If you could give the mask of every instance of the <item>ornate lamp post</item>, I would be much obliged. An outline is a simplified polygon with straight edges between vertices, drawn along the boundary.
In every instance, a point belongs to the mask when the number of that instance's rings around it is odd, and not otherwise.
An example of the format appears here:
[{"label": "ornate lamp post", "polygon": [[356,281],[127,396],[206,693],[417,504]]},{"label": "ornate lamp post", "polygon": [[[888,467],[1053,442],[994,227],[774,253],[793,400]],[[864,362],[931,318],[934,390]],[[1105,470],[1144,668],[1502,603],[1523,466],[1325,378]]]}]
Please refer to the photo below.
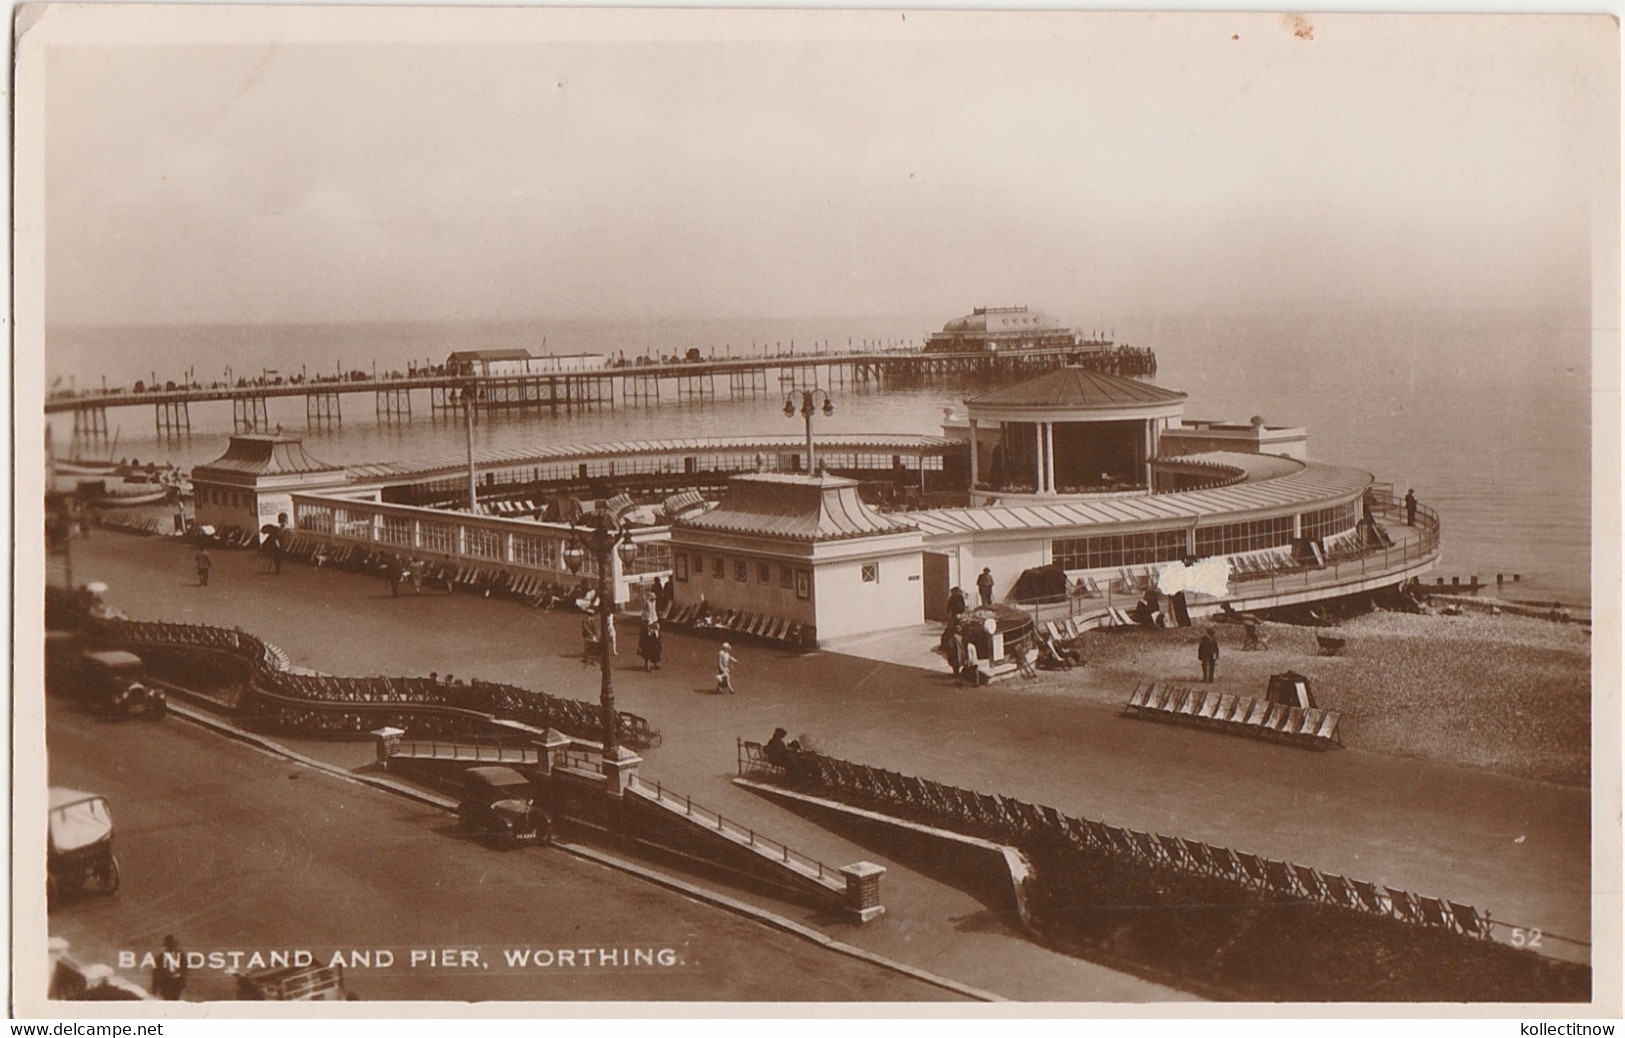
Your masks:
[{"label": "ornate lamp post", "polygon": [[816,410],[821,409],[824,416],[831,416],[834,412],[833,403],[827,392],[819,387],[809,390],[793,390],[785,397],[784,410],[785,416],[793,418],[799,412],[805,420],[807,452],[807,474],[816,474],[816,464],[812,431],[812,419]]},{"label": "ornate lamp post", "polygon": [[603,755],[606,762],[619,762],[626,753],[619,745],[618,716],[615,706],[608,635],[614,608],[615,584],[613,578],[613,559],[617,557],[624,567],[629,567],[636,555],[636,546],[632,540],[632,528],[606,516],[595,526],[572,526],[572,540],[563,551],[564,561],[572,573],[579,573],[589,555],[598,566],[598,599],[600,666],[600,695],[603,731]]}]

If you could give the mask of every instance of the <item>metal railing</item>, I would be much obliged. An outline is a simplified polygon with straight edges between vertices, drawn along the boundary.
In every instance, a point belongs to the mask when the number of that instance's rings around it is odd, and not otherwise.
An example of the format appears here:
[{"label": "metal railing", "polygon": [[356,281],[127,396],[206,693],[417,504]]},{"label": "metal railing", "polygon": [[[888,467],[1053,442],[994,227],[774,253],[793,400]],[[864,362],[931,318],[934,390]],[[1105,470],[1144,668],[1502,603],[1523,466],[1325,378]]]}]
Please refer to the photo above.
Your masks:
[{"label": "metal railing", "polygon": [[727,819],[719,813],[694,803],[691,797],[667,790],[658,781],[652,789],[645,783],[639,782],[636,788],[656,801],[674,809],[680,809],[684,815],[695,819],[708,828],[724,834],[818,881],[831,884],[845,884],[839,872],[818,860],[758,833],[750,827]]},{"label": "metal railing", "polygon": [[540,751],[533,748],[482,743],[470,741],[412,740],[402,740],[389,755],[422,759],[468,761],[480,763],[535,763]]}]

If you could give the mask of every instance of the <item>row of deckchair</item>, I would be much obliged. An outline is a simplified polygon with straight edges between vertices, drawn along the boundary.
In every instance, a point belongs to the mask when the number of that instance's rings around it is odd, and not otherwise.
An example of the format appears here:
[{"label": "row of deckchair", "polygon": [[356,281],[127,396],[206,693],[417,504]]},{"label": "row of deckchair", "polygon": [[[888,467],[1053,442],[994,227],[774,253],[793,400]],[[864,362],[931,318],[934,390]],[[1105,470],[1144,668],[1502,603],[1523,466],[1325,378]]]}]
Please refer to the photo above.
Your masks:
[{"label": "row of deckchair", "polygon": [[1298,745],[1323,749],[1341,741],[1338,732],[1340,716],[1337,711],[1301,708],[1210,690],[1174,685],[1160,685],[1139,683],[1123,709],[1125,716],[1178,722],[1241,734],[1272,738]]},{"label": "row of deckchair", "polygon": [[668,619],[668,625],[699,630],[719,630],[794,646],[801,646],[810,630],[808,625],[765,614],[757,614],[742,610],[721,611],[702,618],[698,603],[676,608]]}]

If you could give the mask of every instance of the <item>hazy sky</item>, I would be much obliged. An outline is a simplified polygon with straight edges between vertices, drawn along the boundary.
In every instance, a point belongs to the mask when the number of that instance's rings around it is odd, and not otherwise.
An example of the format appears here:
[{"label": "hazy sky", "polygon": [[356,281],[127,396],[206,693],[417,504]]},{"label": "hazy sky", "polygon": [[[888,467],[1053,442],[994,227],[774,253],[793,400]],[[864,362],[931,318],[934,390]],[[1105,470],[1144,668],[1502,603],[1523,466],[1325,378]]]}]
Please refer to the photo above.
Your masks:
[{"label": "hazy sky", "polygon": [[730,14],[704,27],[683,13],[598,12],[584,24],[549,12],[457,12],[428,26],[402,22],[400,12],[282,10],[248,25],[192,33],[207,13],[183,7],[44,49],[45,294],[50,323],[795,315],[962,314],[971,304],[1025,302],[1068,317],[1163,308],[1336,305],[1586,305],[1598,177],[1615,163],[1615,28],[1603,19],[1337,16],[1307,24],[1282,15],[1054,16]]}]

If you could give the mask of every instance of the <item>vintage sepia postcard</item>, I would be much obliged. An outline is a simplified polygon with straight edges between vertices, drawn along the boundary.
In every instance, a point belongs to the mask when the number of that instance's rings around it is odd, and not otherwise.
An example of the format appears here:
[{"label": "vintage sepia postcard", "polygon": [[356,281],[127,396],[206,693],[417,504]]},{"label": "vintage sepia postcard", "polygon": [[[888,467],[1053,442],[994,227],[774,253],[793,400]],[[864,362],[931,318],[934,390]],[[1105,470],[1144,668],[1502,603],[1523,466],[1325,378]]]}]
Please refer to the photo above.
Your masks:
[{"label": "vintage sepia postcard", "polygon": [[1619,25],[1610,16],[40,5],[15,10],[12,1015],[26,1018],[646,1014],[656,1008],[764,1014],[1520,1017],[1577,1026],[1620,1013]]}]

